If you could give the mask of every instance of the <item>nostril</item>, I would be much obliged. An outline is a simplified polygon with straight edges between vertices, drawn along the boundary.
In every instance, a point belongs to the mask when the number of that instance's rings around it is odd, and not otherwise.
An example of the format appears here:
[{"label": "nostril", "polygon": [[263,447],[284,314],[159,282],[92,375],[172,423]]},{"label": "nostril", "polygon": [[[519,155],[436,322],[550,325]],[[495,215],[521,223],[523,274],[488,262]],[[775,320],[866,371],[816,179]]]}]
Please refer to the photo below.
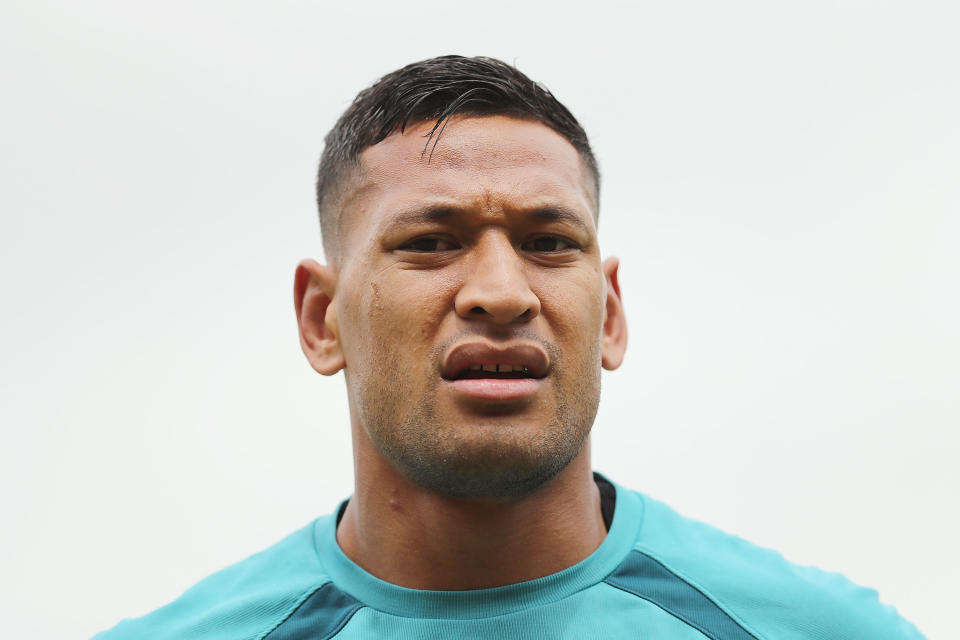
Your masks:
[{"label": "nostril", "polygon": [[495,319],[499,318],[504,321],[508,320],[514,322],[518,321],[525,322],[531,319],[538,312],[534,309],[529,307],[517,316],[515,310],[506,311],[506,313],[499,313],[488,310],[486,307],[478,305],[470,308],[469,315],[474,316],[490,316]]}]

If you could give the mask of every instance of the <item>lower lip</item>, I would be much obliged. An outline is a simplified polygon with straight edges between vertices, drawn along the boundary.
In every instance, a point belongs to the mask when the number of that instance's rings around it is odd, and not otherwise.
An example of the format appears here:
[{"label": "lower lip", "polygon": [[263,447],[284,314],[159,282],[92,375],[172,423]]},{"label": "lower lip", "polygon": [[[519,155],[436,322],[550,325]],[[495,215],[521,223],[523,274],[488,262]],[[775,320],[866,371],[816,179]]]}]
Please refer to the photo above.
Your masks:
[{"label": "lower lip", "polygon": [[480,378],[476,379],[463,379],[448,381],[449,385],[457,392],[477,399],[491,401],[511,401],[529,398],[537,392],[542,382],[540,379],[530,378],[502,379]]}]

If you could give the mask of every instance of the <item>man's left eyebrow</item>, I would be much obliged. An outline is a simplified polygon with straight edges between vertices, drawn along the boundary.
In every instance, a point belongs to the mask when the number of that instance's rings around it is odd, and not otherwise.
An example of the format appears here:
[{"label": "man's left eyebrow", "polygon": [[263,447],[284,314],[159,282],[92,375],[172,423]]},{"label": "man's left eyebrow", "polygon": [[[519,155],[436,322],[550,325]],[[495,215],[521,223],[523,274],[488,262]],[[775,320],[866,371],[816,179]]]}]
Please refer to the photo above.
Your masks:
[{"label": "man's left eyebrow", "polygon": [[578,227],[586,234],[592,233],[591,229],[584,221],[582,216],[572,210],[562,207],[549,206],[540,208],[533,210],[528,213],[529,217],[546,222],[555,221],[566,222]]}]

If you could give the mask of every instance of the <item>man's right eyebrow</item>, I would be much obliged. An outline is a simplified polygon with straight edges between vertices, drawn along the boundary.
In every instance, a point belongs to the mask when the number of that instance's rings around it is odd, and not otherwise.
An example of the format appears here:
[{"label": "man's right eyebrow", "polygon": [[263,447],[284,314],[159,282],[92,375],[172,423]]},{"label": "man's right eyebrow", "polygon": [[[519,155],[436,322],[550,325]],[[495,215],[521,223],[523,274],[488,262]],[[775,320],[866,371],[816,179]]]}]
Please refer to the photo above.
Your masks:
[{"label": "man's right eyebrow", "polygon": [[427,207],[420,207],[392,215],[388,218],[386,226],[390,227],[403,226],[432,223],[448,219],[457,215],[457,210],[451,207],[445,206],[429,206]]}]

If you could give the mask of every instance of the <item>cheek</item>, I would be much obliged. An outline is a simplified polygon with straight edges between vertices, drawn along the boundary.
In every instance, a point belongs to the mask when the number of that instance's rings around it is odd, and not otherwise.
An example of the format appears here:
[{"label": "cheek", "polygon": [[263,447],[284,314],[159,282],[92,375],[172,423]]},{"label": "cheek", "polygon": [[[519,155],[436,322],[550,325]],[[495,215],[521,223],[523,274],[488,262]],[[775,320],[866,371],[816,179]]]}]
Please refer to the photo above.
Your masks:
[{"label": "cheek", "polygon": [[426,278],[422,272],[388,269],[354,287],[349,305],[348,322],[342,331],[346,349],[349,353],[348,366],[371,360],[381,365],[385,360],[415,362],[424,362],[436,340],[442,324],[453,308],[452,298],[454,289],[452,279],[440,277]]},{"label": "cheek", "polygon": [[604,307],[603,284],[601,273],[591,271],[575,273],[560,283],[556,278],[546,279],[539,288],[542,312],[558,339],[576,340],[576,344],[583,345],[595,341],[599,342],[602,330]]}]

